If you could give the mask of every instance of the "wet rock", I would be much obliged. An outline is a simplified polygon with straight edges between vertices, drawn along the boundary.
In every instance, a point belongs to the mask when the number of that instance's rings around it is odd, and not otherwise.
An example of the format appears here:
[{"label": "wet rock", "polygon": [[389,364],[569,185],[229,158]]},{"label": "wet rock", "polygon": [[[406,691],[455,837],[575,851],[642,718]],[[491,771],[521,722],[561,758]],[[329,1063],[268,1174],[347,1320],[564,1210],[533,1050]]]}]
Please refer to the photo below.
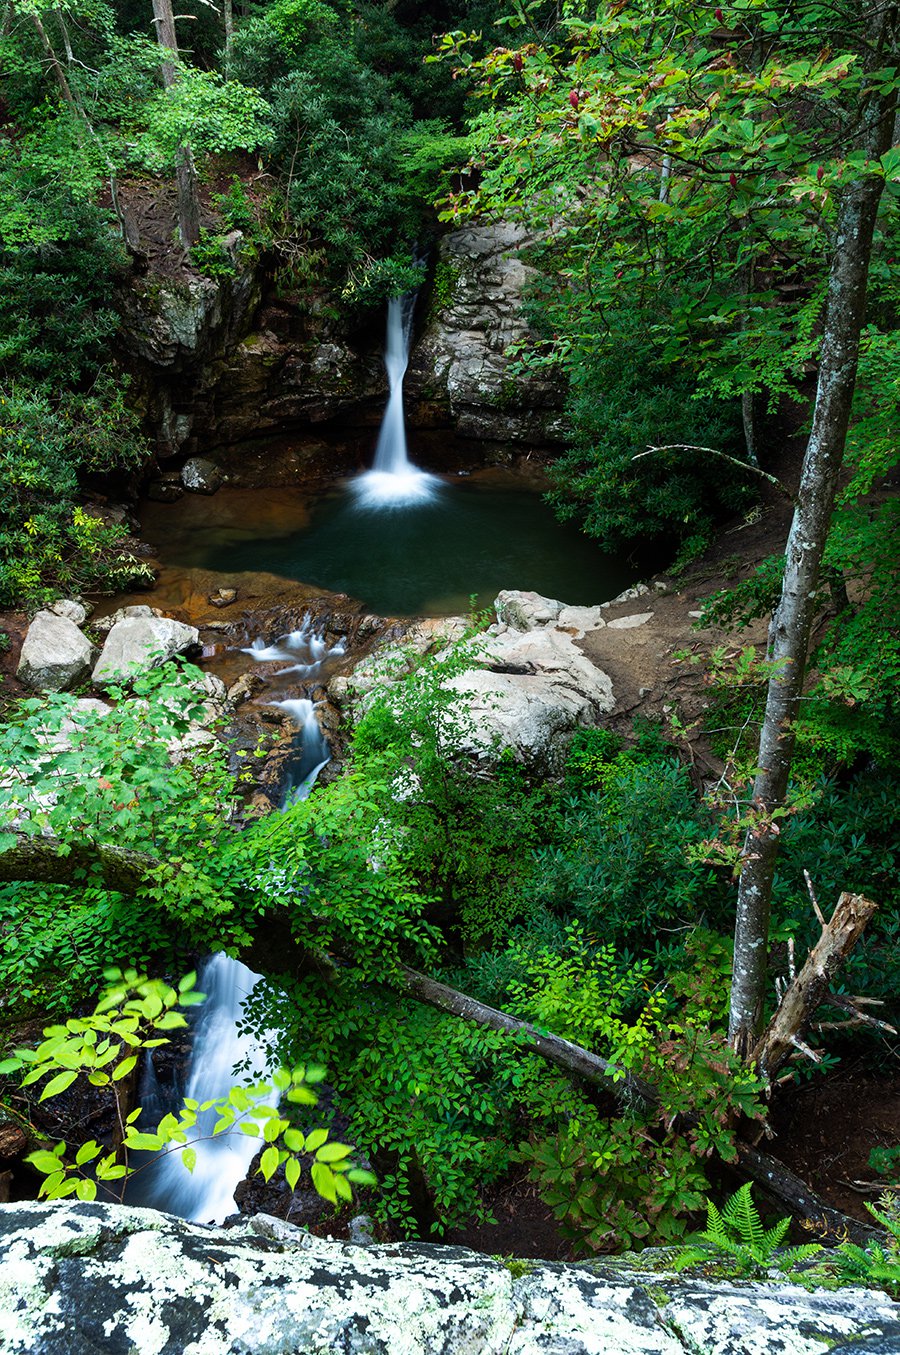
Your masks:
[{"label": "wet rock", "polygon": [[205,1227],[147,1209],[69,1202],[5,1205],[0,1210],[0,1324],[6,1355],[94,1355],[98,1351],[166,1355],[405,1355],[742,1355],[823,1355],[836,1349],[900,1350],[900,1311],[883,1293],[858,1289],[808,1289],[789,1283],[701,1279],[667,1271],[654,1253],[576,1265],[532,1261],[517,1266],[461,1248],[425,1244],[357,1246],[315,1237],[282,1220],[258,1216],[226,1229]]},{"label": "wet rock", "polygon": [[24,685],[34,690],[59,692],[71,689],[89,676],[94,651],[92,645],[72,620],[49,611],[41,611],[36,614],[29,627],[24,640],[17,669],[17,676]]},{"label": "wet rock", "polygon": [[237,706],[250,700],[266,687],[266,681],[259,673],[249,672],[241,675],[227,691],[227,698],[232,706]]},{"label": "wet rock", "polygon": [[223,482],[222,472],[214,462],[206,458],[200,457],[192,457],[184,465],[181,472],[181,482],[185,490],[194,493],[212,495],[220,488]]},{"label": "wet rock", "polygon": [[151,481],[146,490],[146,497],[153,501],[165,503],[174,503],[183,497],[185,491],[179,480],[159,478]]},{"label": "wet rock", "polygon": [[208,600],[210,604],[218,608],[222,608],[231,605],[237,600],[238,592],[237,588],[228,588],[220,587],[215,594],[209,595]]},{"label": "wet rock", "polygon": [[158,666],[177,655],[185,653],[199,643],[199,633],[196,628],[163,616],[140,616],[130,615],[116,622],[108,633],[102,652],[93,672],[93,682],[100,686],[131,680],[141,672]]}]

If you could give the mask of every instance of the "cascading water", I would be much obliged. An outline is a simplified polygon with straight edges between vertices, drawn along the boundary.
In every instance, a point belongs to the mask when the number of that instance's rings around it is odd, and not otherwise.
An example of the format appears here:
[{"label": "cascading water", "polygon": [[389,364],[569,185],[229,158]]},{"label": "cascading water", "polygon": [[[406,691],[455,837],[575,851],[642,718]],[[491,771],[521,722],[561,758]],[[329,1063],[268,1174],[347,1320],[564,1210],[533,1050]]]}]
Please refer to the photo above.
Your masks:
[{"label": "cascading water", "polygon": [[441,484],[439,478],[419,469],[409,461],[406,440],[403,399],[403,380],[408,365],[410,340],[416,293],[400,298],[392,298],[388,305],[385,363],[389,385],[389,398],[379,433],[373,468],[356,479],[353,484],[358,504],[366,508],[398,508],[426,502],[434,498]]},{"label": "cascading water", "polygon": [[[212,1131],[217,1115],[213,1109],[198,1114],[195,1167],[190,1174],[181,1160],[183,1150],[170,1150],[144,1167],[131,1181],[127,1202],[159,1208],[197,1222],[222,1222],[234,1209],[234,1189],[246,1175],[260,1141],[238,1132],[213,1136]],[[234,1065],[246,1065],[245,1080],[256,1081],[265,1074],[267,1061],[265,1045],[238,1028],[243,1002],[261,977],[240,962],[220,953],[204,961],[198,976],[198,989],[206,994],[195,1028],[185,1096],[201,1103],[226,1095],[234,1080]],[[140,1093],[145,1110],[164,1107],[166,1098],[161,1091],[149,1058]]]},{"label": "cascading water", "polygon": [[[226,1096],[235,1079],[234,1068],[240,1066],[242,1081],[257,1081],[266,1074],[268,1040],[260,1041],[239,1029],[243,1003],[261,977],[243,964],[221,953],[206,959],[198,975],[198,989],[207,995],[195,1024],[185,1096],[201,1103]],[[197,1222],[221,1223],[234,1209],[234,1190],[246,1175],[260,1144],[259,1139],[238,1132],[213,1136],[214,1110],[198,1115],[199,1140],[193,1145],[197,1162],[189,1174],[177,1149],[148,1162],[129,1182],[128,1202],[158,1208]],[[311,700],[304,698],[271,702],[287,711],[297,725],[299,746],[292,780],[285,796],[284,807],[307,797],[330,755]],[[261,662],[290,663],[277,674],[296,673],[313,681],[320,676],[327,661],[343,655],[342,644],[329,647],[323,635],[316,633],[310,623],[268,645],[258,639],[245,651]],[[147,1057],[139,1098],[146,1117],[156,1123],[174,1102],[181,1103],[181,1088],[162,1089],[151,1057]]]}]

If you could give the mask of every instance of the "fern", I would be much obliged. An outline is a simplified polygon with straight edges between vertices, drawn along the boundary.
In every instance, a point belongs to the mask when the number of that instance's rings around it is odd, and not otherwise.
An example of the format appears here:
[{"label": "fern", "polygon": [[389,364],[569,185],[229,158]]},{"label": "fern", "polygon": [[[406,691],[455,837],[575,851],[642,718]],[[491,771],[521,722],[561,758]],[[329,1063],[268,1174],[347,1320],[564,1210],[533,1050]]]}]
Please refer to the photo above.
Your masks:
[{"label": "fern", "polygon": [[779,1251],[791,1223],[790,1217],[780,1219],[771,1228],[765,1229],[752,1197],[752,1184],[746,1183],[719,1209],[712,1200],[707,1201],[707,1227],[679,1254],[674,1263],[676,1269],[726,1256],[731,1258],[739,1275],[746,1277],[764,1274],[773,1268],[785,1273],[819,1252],[819,1246],[809,1244]]},{"label": "fern", "polygon": [[888,1234],[885,1243],[875,1242],[864,1248],[850,1242],[842,1243],[835,1253],[838,1279],[844,1282],[860,1282],[869,1287],[880,1287],[897,1299],[900,1295],[900,1221],[896,1214],[896,1204],[890,1191],[878,1201],[886,1206],[880,1210],[868,1202],[866,1207]]}]

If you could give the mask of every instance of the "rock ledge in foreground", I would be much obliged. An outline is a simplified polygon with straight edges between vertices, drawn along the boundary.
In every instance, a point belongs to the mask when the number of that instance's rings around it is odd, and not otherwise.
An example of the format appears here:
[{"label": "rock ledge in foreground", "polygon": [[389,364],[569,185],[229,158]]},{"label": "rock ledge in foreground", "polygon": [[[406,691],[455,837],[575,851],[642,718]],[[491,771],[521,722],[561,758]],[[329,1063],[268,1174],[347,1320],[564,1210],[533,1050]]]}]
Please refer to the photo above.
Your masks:
[{"label": "rock ledge in foreground", "polygon": [[809,1292],[793,1284],[713,1281],[639,1270],[625,1259],[580,1265],[522,1262],[510,1269],[499,1260],[458,1248],[416,1244],[361,1247],[317,1238],[262,1214],[232,1229],[208,1228],[145,1209],[68,1202],[0,1206],[0,1348],[9,1355],[286,1355],[627,1355],[824,1355],[900,1352],[900,1309],[882,1294],[855,1289]]}]

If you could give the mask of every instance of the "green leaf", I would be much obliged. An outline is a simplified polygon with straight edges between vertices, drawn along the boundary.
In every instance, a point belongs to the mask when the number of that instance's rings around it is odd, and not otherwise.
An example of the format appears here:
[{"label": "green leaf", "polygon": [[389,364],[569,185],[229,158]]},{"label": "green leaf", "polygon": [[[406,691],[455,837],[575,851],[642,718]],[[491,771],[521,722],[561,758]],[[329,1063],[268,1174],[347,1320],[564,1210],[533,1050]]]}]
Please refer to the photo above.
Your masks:
[{"label": "green leaf", "polygon": [[44,1176],[60,1170],[60,1158],[53,1153],[43,1150],[36,1150],[24,1159]]},{"label": "green leaf", "polygon": [[337,1204],[337,1195],[334,1174],[326,1164],[317,1161],[312,1164],[311,1173],[312,1183],[317,1193],[323,1198],[334,1204]]},{"label": "green leaf", "polygon": [[195,1149],[191,1147],[185,1147],[181,1154],[181,1158],[184,1165],[189,1173],[193,1173],[197,1159],[197,1154]]},{"label": "green leaf", "polygon": [[328,1130],[320,1127],[311,1131],[306,1137],[305,1150],[310,1153],[315,1152],[325,1143],[328,1137]]},{"label": "green leaf", "polygon": [[265,1180],[268,1182],[276,1171],[279,1163],[279,1154],[277,1148],[270,1146],[264,1150],[261,1156],[259,1169]]},{"label": "green leaf", "polygon": [[78,1071],[67,1070],[54,1077],[43,1089],[39,1098],[41,1102],[66,1090],[77,1079]]},{"label": "green leaf", "polygon": [[352,1152],[352,1148],[337,1142],[325,1143],[316,1153],[316,1160],[320,1162],[336,1162],[348,1156]]},{"label": "green leaf", "polygon": [[133,1055],[128,1057],[117,1065],[112,1074],[113,1081],[120,1081],[129,1075],[133,1070],[137,1063],[137,1056]]},{"label": "green leaf", "polygon": [[293,1192],[301,1175],[301,1167],[298,1159],[294,1157],[289,1157],[285,1165],[285,1175],[288,1186]]}]

